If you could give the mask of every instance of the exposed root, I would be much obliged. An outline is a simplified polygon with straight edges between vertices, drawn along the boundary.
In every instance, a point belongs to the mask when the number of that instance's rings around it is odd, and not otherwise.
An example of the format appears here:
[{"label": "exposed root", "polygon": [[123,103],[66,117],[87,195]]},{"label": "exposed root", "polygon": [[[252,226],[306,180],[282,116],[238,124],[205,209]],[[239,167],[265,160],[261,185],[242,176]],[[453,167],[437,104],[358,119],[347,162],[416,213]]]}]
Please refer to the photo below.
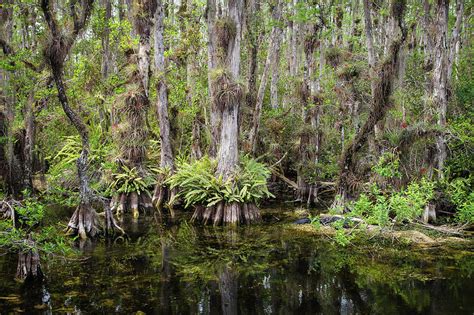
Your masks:
[{"label": "exposed root", "polygon": [[[79,235],[81,239],[86,239],[89,237],[95,237],[101,230],[101,225],[99,220],[99,216],[90,203],[88,204],[81,202],[73,214],[68,224],[66,231],[66,233],[74,235]],[[105,215],[105,222],[104,231],[106,235],[113,235],[115,230],[119,231],[123,234],[125,234],[124,230],[119,226],[113,215],[113,210],[117,203],[113,199],[109,208],[108,201],[104,198],[93,196],[92,201],[99,203],[103,207]]]},{"label": "exposed root", "polygon": [[96,212],[91,205],[81,202],[73,214],[68,224],[66,232],[73,235],[78,234],[81,239],[87,239],[88,236],[93,237],[97,235],[100,230],[98,216]]},{"label": "exposed root", "polygon": [[165,205],[168,208],[171,218],[175,218],[175,212],[173,207],[175,203],[176,199],[176,195],[177,193],[176,189],[171,189],[163,184],[162,185],[163,180],[159,180],[155,188],[153,196],[151,201],[153,206],[161,213]]},{"label": "exposed root", "polygon": [[130,206],[131,211],[134,218],[138,218],[139,217],[138,202],[138,194],[135,192],[131,192],[129,196]]},{"label": "exposed root", "polygon": [[193,222],[200,221],[203,219],[203,215],[206,208],[202,206],[197,206],[196,205],[195,210],[191,218],[192,223]]},{"label": "exposed root", "polygon": [[216,205],[208,207],[196,206],[195,210],[191,219],[192,222],[201,222],[206,225],[211,224],[215,226],[224,225],[229,225],[250,224],[258,222],[261,220],[259,208],[254,204],[227,203],[221,202]]},{"label": "exposed root", "polygon": [[121,234],[125,234],[124,230],[119,226],[113,215],[113,213],[114,209],[110,207],[105,199],[101,199],[102,204],[104,209],[105,217],[105,231],[106,235],[113,235],[116,229],[117,230],[121,232]]},{"label": "exposed root", "polygon": [[25,241],[30,249],[19,252],[17,268],[16,276],[19,280],[24,281],[32,281],[37,280],[41,281],[43,278],[43,273],[41,269],[40,259],[38,251],[35,249],[35,245],[33,240],[29,234],[28,237]]},{"label": "exposed root", "polygon": [[298,181],[300,185],[296,191],[296,198],[301,202],[306,202],[308,207],[309,205],[320,203],[319,194],[319,187],[318,183],[309,184],[303,181],[299,180]]},{"label": "exposed root", "polygon": [[14,209],[16,206],[20,207],[22,206],[21,202],[13,199],[9,200],[5,199],[1,201],[0,202],[0,217],[4,219],[11,219],[13,227],[16,228],[17,222],[16,223],[17,220],[16,213]]},{"label": "exposed root", "polygon": [[129,211],[131,212],[134,218],[138,218],[140,211],[145,211],[149,209],[153,208],[150,196],[145,192],[139,194],[136,192],[132,192],[128,194],[123,193],[118,195],[113,196],[110,203],[110,207],[116,214],[120,216]]},{"label": "exposed root", "polygon": [[117,214],[119,215],[124,213],[126,208],[127,199],[127,195],[123,193],[121,193],[117,201],[118,202],[117,209]]}]

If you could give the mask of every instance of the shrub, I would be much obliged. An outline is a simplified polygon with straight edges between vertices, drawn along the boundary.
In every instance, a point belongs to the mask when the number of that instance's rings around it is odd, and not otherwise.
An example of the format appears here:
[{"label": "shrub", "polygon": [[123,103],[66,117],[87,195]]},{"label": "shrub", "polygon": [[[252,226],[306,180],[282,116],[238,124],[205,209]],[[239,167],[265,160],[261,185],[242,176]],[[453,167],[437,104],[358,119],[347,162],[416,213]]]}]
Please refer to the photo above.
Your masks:
[{"label": "shrub", "polygon": [[[11,207],[14,209],[17,223],[16,226],[12,225],[12,216],[0,221],[0,248],[15,250],[31,250],[40,251],[47,254],[53,253],[56,254],[69,254],[73,253],[71,246],[72,239],[66,238],[60,228],[55,226],[50,226],[46,227],[42,224],[46,214],[46,207],[35,198],[28,198],[20,202],[9,202]],[[29,239],[35,240],[33,242],[26,241]],[[10,201],[1,201],[5,203]],[[2,204],[0,204],[1,211]]]},{"label": "shrub", "polygon": [[[52,167],[48,170],[48,181],[53,189],[67,189],[69,194],[78,187],[76,165],[76,161],[79,157],[81,153],[82,147],[81,141],[79,135],[63,136],[59,142],[63,144],[60,150],[56,153],[46,158]],[[91,181],[91,185],[95,184],[99,184],[102,175],[104,171],[104,166],[107,162],[107,158],[113,151],[112,144],[102,138],[103,129],[99,126],[89,127],[90,133],[90,149],[88,159],[89,165],[89,173]]]},{"label": "shrub", "polygon": [[107,190],[108,193],[114,192],[119,193],[123,193],[127,194],[132,192],[136,192],[140,195],[141,192],[144,192],[150,195],[148,188],[156,183],[152,175],[143,170],[141,171],[135,167],[131,168],[124,165],[121,168],[121,172],[115,173],[112,175],[114,180],[112,181]]},{"label": "shrub", "polygon": [[385,178],[400,178],[401,174],[399,170],[399,157],[393,153],[389,152],[383,153],[378,162],[372,169],[375,172],[379,175]]},{"label": "shrub", "polygon": [[473,177],[467,178],[457,178],[448,183],[445,192],[451,202],[457,207],[456,220],[462,223],[474,223],[474,193],[472,189]]},{"label": "shrub", "polygon": [[229,203],[233,202],[244,203],[256,203],[263,198],[269,197],[273,197],[266,185],[266,181],[270,174],[270,172],[266,166],[244,155],[240,160],[240,164],[233,175],[229,179],[225,180],[220,176],[215,175],[217,167],[217,161],[206,157],[196,161],[190,162],[179,162],[175,173],[165,181],[172,188],[179,188],[179,196],[183,198],[185,202],[185,207],[196,205],[212,206],[222,201]]},{"label": "shrub", "polygon": [[388,197],[384,196],[376,186],[372,187],[371,195],[361,194],[358,200],[357,200],[349,206],[352,215],[364,218],[368,223],[383,226],[387,225],[390,221],[391,216],[398,222],[410,221],[422,215],[425,205],[433,198],[434,192],[434,183],[424,179],[419,182],[413,182],[408,185],[407,188],[399,192],[394,192]]}]

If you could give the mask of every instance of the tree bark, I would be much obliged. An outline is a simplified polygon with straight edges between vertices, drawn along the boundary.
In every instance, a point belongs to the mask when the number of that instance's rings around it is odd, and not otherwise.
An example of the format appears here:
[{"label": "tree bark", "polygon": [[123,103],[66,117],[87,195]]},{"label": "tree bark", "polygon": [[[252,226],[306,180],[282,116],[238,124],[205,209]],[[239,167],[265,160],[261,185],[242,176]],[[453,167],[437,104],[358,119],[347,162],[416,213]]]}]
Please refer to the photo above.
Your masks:
[{"label": "tree bark", "polygon": [[[252,125],[249,136],[251,150],[254,155],[256,152],[258,141],[258,133],[260,124],[262,107],[263,107],[263,101],[267,84],[270,71],[271,63],[275,60],[276,52],[278,48],[280,39],[282,32],[281,28],[277,26],[273,26],[270,36],[269,41],[268,51],[265,64],[261,78],[254,110],[253,115]],[[281,17],[281,6],[279,2],[278,2],[273,9],[273,20],[279,21]]]},{"label": "tree bark", "polygon": [[397,75],[400,50],[406,38],[406,30],[404,26],[404,17],[406,4],[403,0],[402,2],[393,2],[391,9],[391,13],[402,34],[392,39],[389,50],[389,54],[385,61],[380,65],[376,82],[375,91],[372,100],[371,110],[365,123],[352,141],[348,144],[343,152],[339,163],[340,171],[337,184],[337,195],[332,207],[336,209],[343,208],[351,188],[357,185],[356,170],[356,156],[361,150],[366,143],[369,135],[373,132],[375,125],[384,118],[391,105],[389,98],[392,92],[392,82]]},{"label": "tree bark", "polygon": [[[199,73],[199,66],[195,52],[200,49],[198,41],[191,40],[187,35],[184,39],[189,39],[190,44],[187,47],[186,70],[186,98],[189,108],[195,108],[196,94],[196,77]],[[194,159],[199,159],[202,157],[201,142],[201,135],[202,115],[207,111],[199,104],[193,120],[192,126],[191,149],[191,157]],[[188,22],[186,33],[190,33],[190,29],[198,29],[200,26],[198,18],[192,15],[195,7],[192,0],[187,0],[187,2],[181,4],[186,12],[187,16],[191,17],[186,19]]]},{"label": "tree bark", "polygon": [[[448,72],[449,67],[448,48],[448,41],[447,37],[448,27],[449,0],[437,0],[436,11],[436,20],[434,56],[433,81],[433,100],[438,112],[438,124],[442,129],[446,128],[446,119],[448,98],[447,94]],[[437,137],[437,158],[438,178],[444,178],[444,166],[447,155],[446,140],[444,134]]]},{"label": "tree bark", "polygon": [[[164,32],[164,6],[161,0],[159,0],[155,14],[154,44],[155,56],[155,70],[158,78],[157,87],[157,104],[156,109],[159,122],[161,147],[160,154],[161,154],[160,167],[169,169],[171,173],[174,168],[173,155],[170,134],[170,124],[168,114],[168,96],[165,75],[166,71],[165,67],[164,46],[164,40],[163,36]],[[170,199],[173,199],[174,192],[170,191],[164,184],[164,178],[160,178],[157,184],[153,198],[154,205],[159,209],[161,208],[164,194]],[[172,210],[170,214],[175,214]]]},{"label": "tree bark", "polygon": [[150,64],[150,59],[151,41],[150,41],[153,16],[156,10],[157,2],[156,0],[148,0],[142,1],[134,0],[138,2],[134,5],[138,8],[134,15],[134,21],[136,33],[139,35],[138,66],[142,84],[146,97],[148,97],[149,93]]},{"label": "tree bark", "polygon": [[110,72],[111,65],[110,38],[110,26],[109,24],[111,19],[112,13],[112,5],[111,0],[102,0],[102,4],[105,9],[105,14],[104,18],[105,26],[103,31],[102,42],[102,50],[103,48],[102,55],[102,77],[106,79]]},{"label": "tree bark", "polygon": [[464,0],[456,0],[456,21],[452,33],[449,43],[449,61],[447,78],[448,82],[451,80],[453,67],[455,65],[459,51],[460,43],[460,36],[462,25],[464,10]]},{"label": "tree bark", "polygon": [[256,90],[256,84],[258,63],[257,56],[259,45],[258,37],[257,33],[259,24],[256,16],[259,9],[259,0],[247,0],[246,10],[247,20],[246,26],[247,34],[247,50],[249,51],[248,64],[248,69],[247,88],[248,92],[246,102],[247,107],[251,108],[255,104],[257,91]]},{"label": "tree bark", "polygon": [[351,37],[349,41],[348,48],[351,53],[354,49],[354,44],[357,40],[356,39],[358,31],[358,27],[360,23],[360,20],[358,16],[359,12],[359,0],[358,0],[353,1],[353,2],[351,18]]},{"label": "tree bark", "polygon": [[31,191],[33,190],[32,178],[33,166],[33,152],[34,142],[35,124],[33,111],[34,95],[34,91],[30,91],[29,99],[25,103],[24,113],[25,127],[25,142],[23,156],[24,154],[24,187]]},{"label": "tree bark", "polygon": [[376,59],[374,47],[372,22],[371,15],[370,4],[369,0],[363,0],[364,8],[365,29],[366,35],[366,42],[368,54],[368,59],[369,69],[371,80],[371,89],[372,95],[374,95],[375,85],[376,84],[375,79],[375,69]]},{"label": "tree bark", "polygon": [[158,94],[157,109],[157,113],[159,121],[161,146],[161,156],[160,167],[167,167],[171,169],[173,168],[173,155],[170,138],[170,124],[168,116],[168,96],[165,75],[164,38],[163,40],[164,26],[164,4],[159,0],[158,3],[158,7],[155,14],[155,30],[154,34],[155,56],[155,70],[158,77],[157,90]]},{"label": "tree bark", "polygon": [[[224,181],[231,180],[238,165],[238,141],[239,135],[238,120],[240,107],[243,97],[242,88],[239,82],[240,54],[243,0],[229,0],[227,4],[219,10],[219,14],[215,15],[215,2],[208,0],[208,24],[213,28],[209,31],[214,39],[212,47],[207,51],[210,53],[209,60],[215,61],[215,69],[209,75],[210,82],[213,87],[213,104],[212,109],[215,115],[221,117],[222,125],[220,132],[220,143],[218,144],[216,176],[221,177]],[[251,223],[260,220],[259,209],[254,205],[234,203],[226,203],[222,201],[216,205],[206,208],[197,205],[191,221],[199,220],[205,224],[211,223],[215,225],[224,224],[236,225],[242,222]]]},{"label": "tree bark", "polygon": [[[292,21],[290,25],[290,48],[289,48],[291,52],[290,57],[290,74],[293,78],[297,75],[298,69],[298,42],[299,28],[299,24],[294,21]],[[291,8],[293,13],[296,13],[296,6],[298,2],[298,0],[292,0]]]},{"label": "tree bark", "polygon": [[58,92],[58,98],[64,112],[69,120],[81,137],[82,147],[80,156],[76,162],[79,180],[80,204],[69,221],[68,228],[79,235],[82,239],[95,236],[98,231],[97,215],[91,204],[93,196],[89,186],[89,178],[87,172],[88,165],[89,145],[89,140],[88,131],[86,126],[79,115],[70,107],[63,79],[63,73],[64,61],[70,50],[77,36],[84,28],[90,15],[92,8],[93,0],[83,2],[81,16],[73,15],[74,21],[74,25],[72,30],[65,38],[58,26],[54,17],[50,5],[49,0],[41,0],[41,7],[46,21],[51,34],[51,38],[46,48],[46,54]]},{"label": "tree bark", "polygon": [[[368,54],[369,74],[371,86],[371,98],[373,98],[375,94],[376,80],[375,74],[376,56],[374,46],[374,41],[372,20],[371,3],[369,0],[363,0],[364,12],[365,29],[366,37],[366,42]],[[369,142],[370,151],[375,155],[377,149],[376,148],[375,140],[371,135]],[[376,125],[374,129],[374,134],[377,135],[379,131]]]},{"label": "tree bark", "polygon": [[281,29],[275,41],[273,59],[271,67],[271,73],[272,71],[270,86],[270,101],[272,109],[277,109],[279,106],[278,90],[279,74],[280,59],[281,41],[283,33]]},{"label": "tree bark", "polygon": [[[225,43],[222,42],[218,44],[224,48],[225,53],[221,62],[224,62],[220,66],[225,69],[227,68],[229,72],[229,78],[228,79],[235,89],[233,96],[223,102],[222,115],[222,123],[221,134],[217,158],[218,162],[217,169],[217,174],[222,175],[224,179],[229,178],[238,164],[238,139],[239,135],[238,128],[238,116],[242,95],[241,87],[237,83],[239,79],[240,69],[240,55],[241,33],[241,28],[243,0],[230,0],[228,4],[228,17],[234,25],[229,27],[235,28],[235,34],[230,39],[225,47]],[[227,87],[223,85],[219,86],[221,96]]]},{"label": "tree bark", "polygon": [[214,32],[214,25],[216,18],[217,11],[216,4],[216,0],[207,0],[206,16],[208,31],[208,42],[207,46],[208,50],[208,86],[211,109],[210,112],[210,122],[211,128],[210,132],[211,138],[209,149],[209,157],[216,157],[218,149],[220,134],[221,119],[222,113],[216,102],[214,81],[212,77],[217,65],[216,39]]},{"label": "tree bark", "polygon": [[[2,121],[4,137],[6,137],[6,145],[1,149],[4,153],[3,160],[5,161],[4,170],[5,174],[0,174],[5,177],[5,180],[7,191],[13,194],[16,194],[14,180],[14,157],[13,138],[12,131],[14,119],[14,112],[13,108],[14,104],[14,94],[11,90],[11,82],[12,80],[11,75],[8,71],[0,70],[0,74],[2,81],[2,88],[1,95],[4,100],[5,109]],[[0,12],[0,40],[3,52],[5,56],[11,54],[10,42],[13,34],[13,1],[6,0],[5,3],[5,7]]]}]

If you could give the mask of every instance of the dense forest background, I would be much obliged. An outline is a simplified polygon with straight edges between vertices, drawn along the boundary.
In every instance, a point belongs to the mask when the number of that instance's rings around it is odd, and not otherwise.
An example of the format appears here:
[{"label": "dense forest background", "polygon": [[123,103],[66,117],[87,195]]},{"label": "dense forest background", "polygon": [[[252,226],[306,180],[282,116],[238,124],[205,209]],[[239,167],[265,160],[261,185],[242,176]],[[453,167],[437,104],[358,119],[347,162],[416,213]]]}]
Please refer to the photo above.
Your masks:
[{"label": "dense forest background", "polygon": [[104,208],[105,229],[120,229],[113,215],[130,211],[136,218],[140,212],[154,208],[174,216],[174,209],[193,207],[193,220],[216,224],[251,223],[260,219],[258,204],[271,196],[361,217],[372,223],[403,222],[422,217],[426,223],[440,217],[446,222],[472,224],[474,216],[474,140],[472,2],[440,0],[346,1],[253,0],[203,1],[121,0],[19,1],[3,0],[1,4],[0,37],[1,48],[0,75],[2,79],[0,111],[0,175],[4,214],[12,215],[13,200],[23,200],[23,214],[37,213],[38,204],[52,202],[77,207],[68,225],[71,232],[82,237],[93,236],[102,228],[96,210]]}]

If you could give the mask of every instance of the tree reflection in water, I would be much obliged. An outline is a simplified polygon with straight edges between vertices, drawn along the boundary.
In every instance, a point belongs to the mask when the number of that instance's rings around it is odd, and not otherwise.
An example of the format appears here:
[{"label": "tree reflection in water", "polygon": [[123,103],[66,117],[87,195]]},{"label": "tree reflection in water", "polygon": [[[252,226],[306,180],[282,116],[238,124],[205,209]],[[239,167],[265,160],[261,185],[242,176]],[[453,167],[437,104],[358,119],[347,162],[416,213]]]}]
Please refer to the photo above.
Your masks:
[{"label": "tree reflection in water", "polygon": [[84,250],[91,257],[79,263],[55,259],[41,261],[47,280],[40,286],[26,289],[14,281],[17,256],[11,255],[0,256],[0,310],[5,311],[47,312],[94,313],[133,313],[139,311],[158,314],[396,314],[402,313],[467,314],[474,312],[474,304],[471,299],[474,294],[474,286],[471,276],[474,264],[473,251],[436,249],[419,251],[394,244],[354,246],[340,248],[323,239],[296,234],[283,224],[242,227],[235,229],[191,226],[183,222],[167,226],[160,222],[149,222],[143,217],[139,225],[148,227],[129,232],[129,240],[117,240],[115,244],[95,243]]}]

